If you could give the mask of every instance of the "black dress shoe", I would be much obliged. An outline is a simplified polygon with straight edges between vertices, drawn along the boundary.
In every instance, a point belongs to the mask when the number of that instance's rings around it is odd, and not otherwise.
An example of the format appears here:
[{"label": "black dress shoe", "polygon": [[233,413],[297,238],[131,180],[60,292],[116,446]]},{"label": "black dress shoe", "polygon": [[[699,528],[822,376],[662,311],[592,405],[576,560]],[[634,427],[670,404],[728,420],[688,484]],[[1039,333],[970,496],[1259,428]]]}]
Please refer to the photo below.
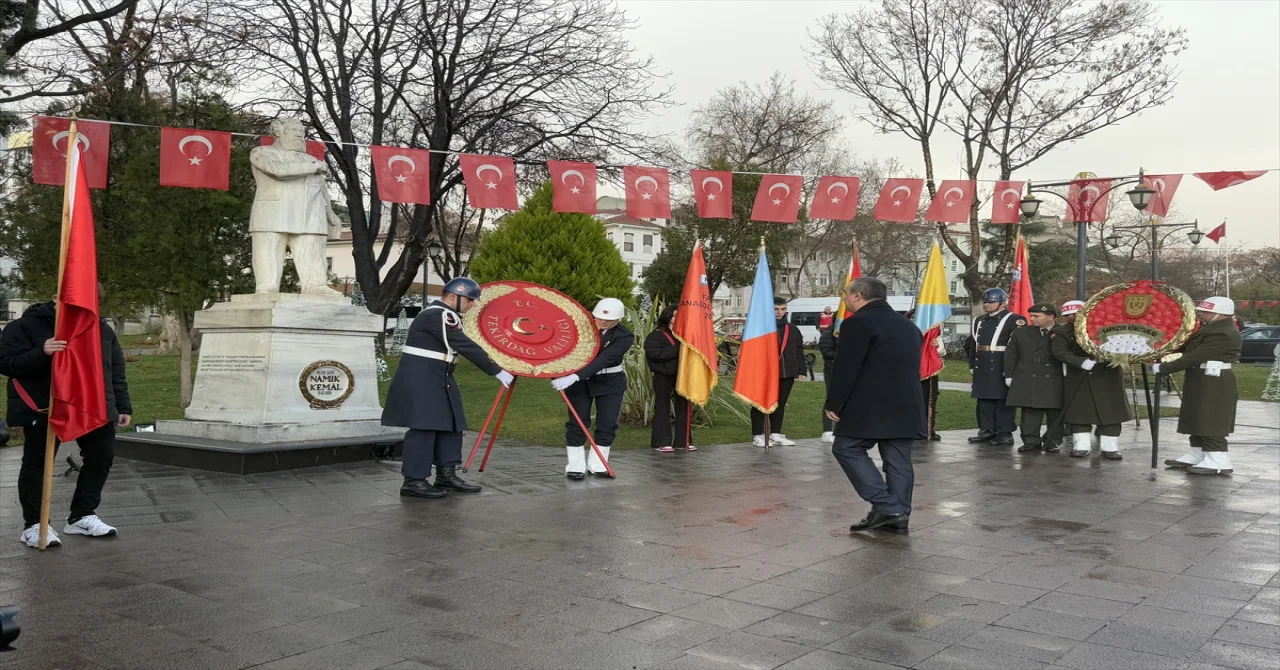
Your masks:
[{"label": "black dress shoe", "polygon": [[1011,446],[1015,443],[1014,439],[1010,434],[1005,436],[997,436],[992,438],[989,443],[992,446],[1000,447],[1007,446]]},{"label": "black dress shoe", "polygon": [[942,436],[935,432],[929,436],[928,441],[942,441]]},{"label": "black dress shoe", "polygon": [[445,467],[437,469],[437,475],[434,484],[435,487],[441,489],[450,489],[467,493],[477,493],[483,490],[481,486],[468,483],[456,474],[456,467]]},{"label": "black dress shoe", "polygon": [[1091,451],[1081,450],[1077,450],[1073,449],[1070,453],[1070,457],[1077,458],[1081,458],[1086,457],[1091,455]]},{"label": "black dress shoe", "polygon": [[424,479],[406,479],[402,485],[400,492],[400,496],[405,497],[413,497],[433,499],[447,496],[447,491],[433,486]]},{"label": "black dress shoe", "polygon": [[585,479],[585,472],[566,472],[566,477],[571,480],[581,480]]},{"label": "black dress shoe", "polygon": [[854,532],[870,530],[885,527],[891,526],[905,530],[909,519],[909,515],[905,514],[888,515],[871,512],[868,516],[858,523],[851,526],[849,531]]},{"label": "black dress shoe", "polygon": [[976,435],[968,438],[968,442],[974,444],[987,442],[995,437],[995,433],[983,431]]},{"label": "black dress shoe", "polygon": [[1041,451],[1041,445],[1037,444],[1024,444],[1016,450],[1017,452],[1022,453],[1037,451]]},{"label": "black dress shoe", "polygon": [[1102,451],[1101,456],[1106,459],[1113,460],[1122,460],[1123,457],[1121,453],[1117,451]]},{"label": "black dress shoe", "polygon": [[1060,450],[1060,445],[1056,444],[1049,444],[1044,446],[1043,450],[1047,453],[1058,453]]}]

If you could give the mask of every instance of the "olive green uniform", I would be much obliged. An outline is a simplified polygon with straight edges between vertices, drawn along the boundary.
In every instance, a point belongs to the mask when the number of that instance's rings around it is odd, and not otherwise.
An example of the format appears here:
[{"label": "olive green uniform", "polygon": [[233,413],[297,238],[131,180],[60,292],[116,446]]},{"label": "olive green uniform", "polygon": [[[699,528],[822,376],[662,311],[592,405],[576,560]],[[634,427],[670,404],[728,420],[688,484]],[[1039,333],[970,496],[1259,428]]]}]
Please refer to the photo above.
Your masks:
[{"label": "olive green uniform", "polygon": [[1004,359],[1004,377],[1012,380],[1006,401],[1008,407],[1021,407],[1021,435],[1023,443],[1030,446],[1041,446],[1040,425],[1047,421],[1049,431],[1042,440],[1045,445],[1056,446],[1062,443],[1062,427],[1059,417],[1063,402],[1063,376],[1062,365],[1050,352],[1050,332],[1031,324],[1015,329],[1006,348]]},{"label": "olive green uniform", "polygon": [[1216,376],[1210,376],[1212,362],[1232,364],[1238,363],[1242,345],[1241,335],[1228,317],[1201,326],[1186,342],[1179,359],[1160,365],[1160,373],[1167,374],[1185,370],[1182,407],[1180,411],[1177,432],[1190,435],[1190,445],[1208,451],[1228,451],[1227,437],[1234,431],[1238,396],[1237,381],[1232,368],[1222,368]]},{"label": "olive green uniform", "polygon": [[1086,371],[1081,367],[1085,361],[1091,358],[1077,342],[1073,323],[1053,327],[1050,333],[1050,348],[1055,359],[1065,365],[1064,381],[1065,405],[1063,411],[1063,419],[1072,433],[1088,433],[1091,426],[1096,425],[1100,436],[1120,436],[1122,424],[1133,417],[1125,395],[1123,369],[1098,361],[1092,371]]}]

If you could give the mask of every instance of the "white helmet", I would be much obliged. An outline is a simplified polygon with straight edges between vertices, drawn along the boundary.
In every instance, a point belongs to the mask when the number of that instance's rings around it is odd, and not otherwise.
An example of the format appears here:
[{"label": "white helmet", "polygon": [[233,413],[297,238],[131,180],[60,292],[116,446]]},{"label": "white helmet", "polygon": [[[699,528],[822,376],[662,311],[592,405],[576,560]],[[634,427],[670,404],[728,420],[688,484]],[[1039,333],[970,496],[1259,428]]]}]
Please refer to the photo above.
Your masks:
[{"label": "white helmet", "polygon": [[1075,300],[1071,300],[1064,303],[1061,308],[1061,316],[1068,316],[1078,313],[1083,308],[1085,304],[1083,301]]},{"label": "white helmet", "polygon": [[1230,316],[1235,315],[1234,303],[1230,298],[1219,296],[1213,296],[1202,300],[1196,307],[1197,311],[1201,311]]},{"label": "white helmet", "polygon": [[619,299],[613,298],[602,298],[596,305],[591,314],[596,318],[607,321],[622,320],[625,310],[624,304]]}]

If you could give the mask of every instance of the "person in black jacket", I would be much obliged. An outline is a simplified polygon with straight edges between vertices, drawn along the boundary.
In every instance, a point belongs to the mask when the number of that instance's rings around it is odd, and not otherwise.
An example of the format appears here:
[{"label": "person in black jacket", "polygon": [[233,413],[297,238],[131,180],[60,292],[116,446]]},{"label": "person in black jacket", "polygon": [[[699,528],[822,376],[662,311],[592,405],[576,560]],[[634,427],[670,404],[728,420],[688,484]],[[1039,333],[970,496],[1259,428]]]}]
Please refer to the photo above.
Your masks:
[{"label": "person in black jacket", "polygon": [[[675,392],[681,346],[670,329],[677,310],[676,305],[670,305],[664,309],[658,317],[657,326],[647,337],[644,343],[646,360],[652,375],[652,385],[654,393],[654,412],[651,429],[651,447],[663,453],[672,453],[677,447],[690,451],[697,451],[691,443],[689,429],[691,405],[687,399]],[[673,440],[672,425],[672,407],[674,401],[675,434]]]},{"label": "person in black jacket", "polygon": [[[591,409],[594,402],[596,408],[594,440],[605,462],[615,438],[627,383],[623,362],[626,354],[634,344],[634,334],[620,323],[625,314],[625,306],[617,298],[604,298],[597,303],[592,313],[600,334],[601,346],[596,356],[576,373],[553,380],[552,385],[557,391],[564,391],[574,410],[586,426],[591,426]],[[608,469],[593,449],[587,455],[586,436],[571,412],[566,423],[567,478],[578,480],[583,479],[587,470],[594,475],[607,475]]]},{"label": "person in black jacket", "polygon": [[[818,346],[823,359],[823,375],[825,387],[829,392],[833,376],[834,364],[837,353],[838,340],[836,336],[836,330],[833,326],[820,331]],[[834,443],[834,435],[833,431],[834,423],[823,411],[823,428],[822,441],[828,443]]]},{"label": "person in black jacket", "polygon": [[[55,304],[51,302],[30,306],[21,317],[8,325],[0,338],[0,374],[7,376],[7,419],[10,424],[24,429],[24,449],[18,477],[18,495],[25,526],[20,539],[30,547],[38,547],[38,534],[48,422],[47,407],[50,396],[53,356],[67,348],[67,342],[54,339]],[[103,320],[100,327],[108,423],[76,439],[83,461],[63,533],[99,537],[116,535],[118,531],[95,514],[114,459],[115,428],[129,426],[132,412],[125,371],[125,358],[115,333]],[[59,536],[49,528],[48,546],[61,545]]]},{"label": "person in black jacket", "polygon": [[[775,410],[769,417],[770,429],[769,442],[774,445],[793,446],[795,442],[787,438],[783,432],[786,404],[795,381],[806,379],[803,343],[803,336],[797,327],[789,323],[787,316],[787,302],[785,298],[774,297],[774,306],[780,348],[779,381],[778,403]],[[765,414],[756,409],[752,408],[750,413],[753,433],[753,445],[758,446],[765,446]]]},{"label": "person in black jacket", "polygon": [[[887,287],[875,277],[860,277],[846,286],[844,300],[852,315],[842,323],[833,381],[825,400],[826,415],[836,423],[833,453],[858,494],[873,506],[865,519],[851,527],[851,532],[882,528],[904,533],[908,527],[914,479],[910,450],[914,441],[926,437],[926,413],[919,375],[923,337],[918,327],[886,303]],[[866,451],[877,444],[885,468],[883,478]]]}]

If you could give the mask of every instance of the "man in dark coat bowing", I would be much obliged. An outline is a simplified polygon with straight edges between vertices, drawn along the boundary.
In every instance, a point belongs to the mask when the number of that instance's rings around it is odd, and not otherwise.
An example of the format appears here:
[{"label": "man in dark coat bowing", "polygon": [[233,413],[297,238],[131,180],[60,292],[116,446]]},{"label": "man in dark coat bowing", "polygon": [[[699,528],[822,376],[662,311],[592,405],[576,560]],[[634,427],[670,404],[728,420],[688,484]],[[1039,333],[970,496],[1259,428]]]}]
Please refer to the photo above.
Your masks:
[{"label": "man in dark coat bowing", "polygon": [[[842,323],[832,382],[824,405],[827,416],[835,422],[833,453],[859,495],[873,506],[866,518],[851,527],[851,532],[881,528],[899,532],[907,532],[914,479],[910,451],[913,441],[927,438],[925,405],[919,375],[923,336],[918,328],[886,303],[887,287],[875,277],[860,277],[847,285],[843,298],[852,315]],[[883,478],[866,451],[878,444],[884,467]]]},{"label": "man in dark coat bowing", "polygon": [[[400,364],[388,390],[382,425],[408,428],[404,441],[402,471],[405,480],[400,491],[401,496],[436,498],[445,496],[448,489],[464,492],[479,492],[481,487],[465,482],[455,472],[461,462],[462,436],[467,427],[461,396],[453,375],[458,355],[462,355],[487,374],[496,376],[505,387],[513,381],[512,374],[502,369],[462,331],[462,316],[481,295],[480,285],[468,278],[456,278],[444,285],[442,298],[433,301],[414,318],[407,335]],[[437,470],[434,485],[427,483],[433,464]]]}]

